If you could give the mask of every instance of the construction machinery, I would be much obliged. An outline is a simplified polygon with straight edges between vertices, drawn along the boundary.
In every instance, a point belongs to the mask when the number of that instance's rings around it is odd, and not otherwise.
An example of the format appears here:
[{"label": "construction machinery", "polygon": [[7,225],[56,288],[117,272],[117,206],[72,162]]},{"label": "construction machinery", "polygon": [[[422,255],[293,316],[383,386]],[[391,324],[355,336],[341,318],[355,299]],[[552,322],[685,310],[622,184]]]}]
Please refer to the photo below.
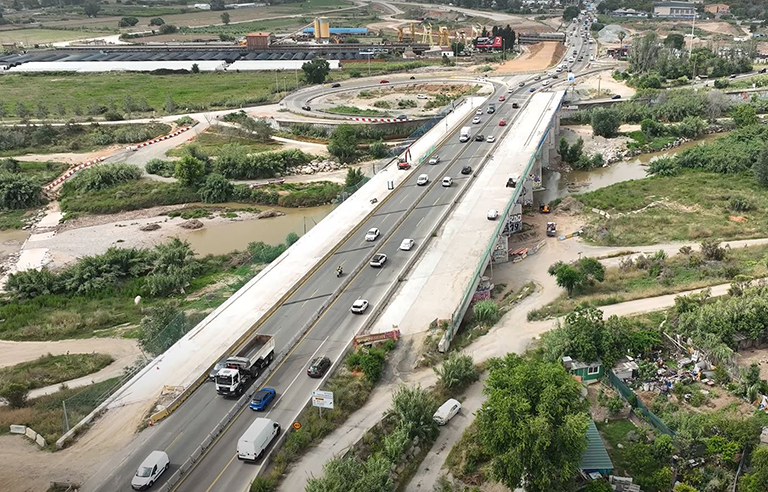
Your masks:
[{"label": "construction machinery", "polygon": [[431,46],[435,46],[434,40],[432,34],[432,27],[430,23],[424,23],[422,27],[423,32],[422,33],[422,43]]},{"label": "construction machinery", "polygon": [[555,237],[556,235],[556,223],[554,222],[547,222],[546,227],[546,236],[551,237]]},{"label": "construction machinery", "polygon": [[406,33],[402,27],[397,27],[398,35],[398,42],[402,42],[407,41],[413,42],[415,39],[415,23],[411,22],[408,30]]},{"label": "construction machinery", "polygon": [[450,45],[450,35],[447,27],[441,26],[439,30],[439,45],[445,47],[451,46]]},{"label": "construction machinery", "polygon": [[539,206],[540,213],[545,214],[549,214],[550,212],[550,207],[548,203],[541,203]]}]

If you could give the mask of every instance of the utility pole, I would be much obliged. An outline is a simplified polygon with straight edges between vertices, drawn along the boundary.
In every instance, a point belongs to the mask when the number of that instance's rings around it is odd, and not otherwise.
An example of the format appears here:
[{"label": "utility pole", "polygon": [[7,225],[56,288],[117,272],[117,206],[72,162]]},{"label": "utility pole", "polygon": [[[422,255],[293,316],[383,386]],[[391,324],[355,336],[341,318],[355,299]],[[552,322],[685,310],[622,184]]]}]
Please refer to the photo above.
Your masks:
[{"label": "utility pole", "polygon": [[598,76],[598,90],[597,95],[598,99],[600,97],[600,93],[601,81],[602,76],[600,73]]}]

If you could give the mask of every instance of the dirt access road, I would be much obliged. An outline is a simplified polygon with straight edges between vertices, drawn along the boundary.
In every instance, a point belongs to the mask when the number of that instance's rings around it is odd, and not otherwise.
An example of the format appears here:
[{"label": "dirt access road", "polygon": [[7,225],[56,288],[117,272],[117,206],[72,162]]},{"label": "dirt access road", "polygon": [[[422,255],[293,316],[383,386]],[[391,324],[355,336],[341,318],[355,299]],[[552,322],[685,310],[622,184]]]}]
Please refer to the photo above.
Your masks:
[{"label": "dirt access road", "polygon": [[551,42],[544,42],[532,45],[522,54],[514,59],[507,61],[496,70],[496,73],[503,74],[509,74],[536,71],[544,70],[549,67],[554,65],[562,56],[564,52],[564,48],[561,43]]}]

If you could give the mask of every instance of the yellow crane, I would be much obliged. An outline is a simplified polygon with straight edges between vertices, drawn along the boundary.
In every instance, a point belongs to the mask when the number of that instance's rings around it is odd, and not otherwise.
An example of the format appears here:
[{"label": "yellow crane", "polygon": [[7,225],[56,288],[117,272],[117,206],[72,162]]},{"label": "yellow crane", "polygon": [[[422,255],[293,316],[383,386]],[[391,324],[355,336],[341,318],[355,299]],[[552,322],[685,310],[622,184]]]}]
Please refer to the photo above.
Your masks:
[{"label": "yellow crane", "polygon": [[439,45],[445,47],[450,46],[450,35],[449,31],[447,27],[441,26],[439,32]]},{"label": "yellow crane", "polygon": [[428,44],[428,46],[433,46],[434,42],[432,34],[432,26],[428,23],[423,24],[422,43],[424,44]]}]

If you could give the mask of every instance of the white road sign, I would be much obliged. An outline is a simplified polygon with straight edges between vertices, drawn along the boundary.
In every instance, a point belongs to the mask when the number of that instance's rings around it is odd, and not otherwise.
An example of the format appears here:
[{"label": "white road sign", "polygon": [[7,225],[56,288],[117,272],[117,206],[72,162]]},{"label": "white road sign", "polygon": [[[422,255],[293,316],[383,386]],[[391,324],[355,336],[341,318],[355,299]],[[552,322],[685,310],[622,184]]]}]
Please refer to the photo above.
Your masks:
[{"label": "white road sign", "polygon": [[322,391],[318,390],[312,392],[312,402],[313,406],[322,408],[333,409],[334,407],[334,397],[333,392],[327,391]]}]

